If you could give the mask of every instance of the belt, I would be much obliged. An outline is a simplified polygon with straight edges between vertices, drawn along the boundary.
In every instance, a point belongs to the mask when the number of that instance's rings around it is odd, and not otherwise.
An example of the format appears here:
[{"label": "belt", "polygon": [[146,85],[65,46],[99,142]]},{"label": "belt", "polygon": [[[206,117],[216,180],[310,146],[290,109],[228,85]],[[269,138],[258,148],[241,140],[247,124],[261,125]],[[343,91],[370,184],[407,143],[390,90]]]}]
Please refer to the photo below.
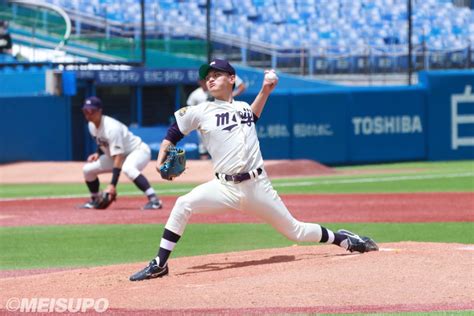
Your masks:
[{"label": "belt", "polygon": [[[258,175],[262,174],[263,168],[259,168],[257,169],[247,173],[240,173],[232,175],[230,175],[215,173],[215,176],[219,179],[223,179],[230,182],[231,181],[235,183],[239,183],[250,179],[253,177],[257,177]],[[254,174],[256,173],[257,175]]]}]

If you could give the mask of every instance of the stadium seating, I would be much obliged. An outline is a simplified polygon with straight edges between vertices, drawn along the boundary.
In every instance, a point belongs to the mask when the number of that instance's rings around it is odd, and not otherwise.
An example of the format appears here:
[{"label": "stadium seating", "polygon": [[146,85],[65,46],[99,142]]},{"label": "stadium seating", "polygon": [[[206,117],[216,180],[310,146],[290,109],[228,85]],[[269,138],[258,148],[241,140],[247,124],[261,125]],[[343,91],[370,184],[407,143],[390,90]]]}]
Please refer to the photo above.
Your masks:
[{"label": "stadium seating", "polygon": [[[377,67],[386,68],[388,64],[404,65],[407,57],[399,52],[407,43],[407,11],[406,0],[217,0],[213,2],[211,25],[217,35],[231,37],[238,43],[238,39],[262,46],[285,50],[315,49],[334,60],[346,59],[350,61],[355,56],[368,53]],[[414,45],[425,45],[426,51],[435,54],[446,52],[443,58],[448,58],[451,65],[462,64],[459,60],[460,56],[468,57],[468,47],[474,50],[474,14],[472,9],[454,6],[451,1],[441,0],[413,0],[413,35],[412,40]],[[145,0],[147,27],[165,38],[189,38],[205,36],[206,17],[206,0]],[[80,12],[87,15],[103,17],[126,25],[140,25],[140,0],[46,0],[71,12]],[[388,55],[388,59],[380,57],[381,53]],[[452,51],[464,51],[460,54],[452,54]]]}]

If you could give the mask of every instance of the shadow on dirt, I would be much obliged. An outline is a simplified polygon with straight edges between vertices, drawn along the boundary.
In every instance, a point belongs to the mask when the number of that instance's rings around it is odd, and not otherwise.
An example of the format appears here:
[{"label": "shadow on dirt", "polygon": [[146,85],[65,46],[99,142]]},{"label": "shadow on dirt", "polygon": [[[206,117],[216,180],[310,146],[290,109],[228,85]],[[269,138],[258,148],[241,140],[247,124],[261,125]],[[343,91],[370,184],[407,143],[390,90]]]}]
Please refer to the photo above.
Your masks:
[{"label": "shadow on dirt", "polygon": [[302,257],[297,258],[292,255],[285,255],[273,256],[268,258],[257,260],[253,260],[237,262],[229,262],[209,263],[201,265],[194,266],[189,268],[191,271],[180,273],[176,275],[187,275],[199,273],[210,272],[241,268],[252,266],[267,265],[273,264],[284,263],[295,261],[307,260],[313,257],[325,257],[344,256],[349,254],[337,254],[321,253],[319,254],[306,254]]}]

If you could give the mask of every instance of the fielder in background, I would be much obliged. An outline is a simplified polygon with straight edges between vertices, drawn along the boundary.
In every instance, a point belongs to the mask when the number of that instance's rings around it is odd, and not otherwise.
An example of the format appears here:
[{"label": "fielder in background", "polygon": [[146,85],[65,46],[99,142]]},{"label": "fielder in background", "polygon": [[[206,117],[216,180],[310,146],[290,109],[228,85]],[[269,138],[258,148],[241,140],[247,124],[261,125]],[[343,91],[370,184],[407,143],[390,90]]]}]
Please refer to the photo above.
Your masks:
[{"label": "fielder in background", "polygon": [[227,61],[217,59],[208,64],[202,65],[199,70],[200,78],[205,80],[208,88],[215,100],[179,110],[175,113],[176,121],[169,129],[167,134],[161,145],[157,161],[157,168],[162,167],[168,147],[173,146],[187,134],[196,129],[202,134],[202,138],[211,155],[215,173],[214,179],[195,188],[189,193],[178,198],[166,223],[157,256],[151,260],[148,266],[130,277],[131,282],[160,277],[168,274],[168,258],[182,235],[190,217],[195,213],[217,213],[229,210],[238,210],[253,214],[270,224],[279,232],[291,240],[299,242],[316,242],[334,244],[351,252],[355,251],[361,253],[378,250],[376,243],[368,237],[362,237],[346,230],[332,231],[318,224],[301,222],[294,218],[273,188],[266,174],[257,136],[255,125],[261,115],[268,97],[277,85],[278,77],[272,72],[266,73],[261,90],[252,104],[236,101],[232,98],[232,90],[235,80],[235,70]]},{"label": "fielder in background", "polygon": [[[194,90],[189,96],[186,102],[186,106],[195,106],[203,102],[209,101],[213,101],[214,98],[209,91],[206,85],[206,81],[202,79],[198,80],[199,87]],[[234,98],[241,94],[245,91],[247,87],[241,78],[236,75],[235,78],[235,86],[233,90],[232,94]]]},{"label": "fielder in background", "polygon": [[100,203],[101,195],[99,194],[100,186],[98,174],[105,173],[112,173],[112,178],[110,183],[104,192],[109,194],[114,199],[117,194],[116,187],[118,183],[119,177],[122,171],[147,196],[148,200],[143,209],[147,210],[162,209],[162,204],[149,182],[141,172],[147,165],[151,159],[151,151],[148,145],[142,141],[139,137],[132,134],[124,124],[102,113],[103,107],[101,100],[94,96],[86,99],[82,109],[85,119],[89,122],[88,127],[91,135],[95,140],[97,144],[97,152],[89,156],[86,164],[83,168],[84,178],[91,195],[91,200],[85,203],[81,208],[91,209],[98,208]]},{"label": "fielder in background", "polygon": [[[214,97],[210,93],[206,85],[206,81],[200,78],[198,82],[200,86],[192,92],[189,96],[186,102],[186,106],[195,106],[203,102],[209,101],[213,101]],[[241,78],[236,75],[235,85],[232,93],[234,98],[241,94],[247,89],[246,85]],[[200,132],[199,134],[198,132],[199,144],[198,150],[200,155],[200,158],[204,160],[209,158],[209,154],[207,150],[202,141]]]}]

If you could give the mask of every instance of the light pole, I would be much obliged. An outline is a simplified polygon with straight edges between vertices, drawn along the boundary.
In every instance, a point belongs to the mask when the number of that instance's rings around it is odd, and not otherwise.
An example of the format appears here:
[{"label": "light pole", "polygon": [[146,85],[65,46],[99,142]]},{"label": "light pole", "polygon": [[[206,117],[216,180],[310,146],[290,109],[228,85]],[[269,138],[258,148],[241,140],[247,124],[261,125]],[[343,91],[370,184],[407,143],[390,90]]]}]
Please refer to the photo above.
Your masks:
[{"label": "light pole", "polygon": [[143,68],[146,64],[146,39],[145,20],[145,0],[140,0],[141,10],[141,61]]},{"label": "light pole", "polygon": [[207,60],[209,64],[212,59],[212,52],[211,33],[211,0],[207,0],[206,3],[206,33],[207,53]]},{"label": "light pole", "polygon": [[411,85],[412,83],[412,73],[413,69],[412,58],[412,0],[408,0],[407,3],[407,10],[408,18],[407,16],[408,22],[408,84]]}]

